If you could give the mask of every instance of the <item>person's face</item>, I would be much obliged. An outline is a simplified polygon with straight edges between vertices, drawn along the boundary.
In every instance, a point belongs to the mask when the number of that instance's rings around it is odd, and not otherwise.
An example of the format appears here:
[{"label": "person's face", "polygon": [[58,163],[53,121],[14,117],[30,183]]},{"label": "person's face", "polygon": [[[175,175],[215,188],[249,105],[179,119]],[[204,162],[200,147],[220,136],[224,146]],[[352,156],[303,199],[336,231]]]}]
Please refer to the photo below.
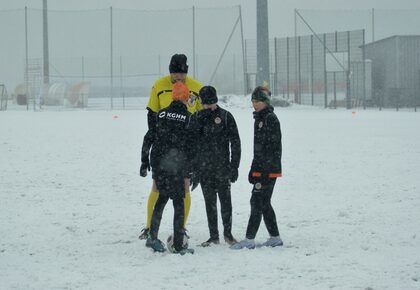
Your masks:
[{"label": "person's face", "polygon": [[211,109],[212,111],[216,109],[217,108],[217,104],[203,104],[202,107],[203,105],[203,109]]},{"label": "person's face", "polygon": [[174,83],[179,82],[177,81],[185,82],[185,81],[187,74],[185,73],[170,73],[173,84]]},{"label": "person's face", "polygon": [[252,104],[254,108],[255,111],[258,112],[264,109],[267,105],[265,102],[263,102],[256,100],[252,100]]}]

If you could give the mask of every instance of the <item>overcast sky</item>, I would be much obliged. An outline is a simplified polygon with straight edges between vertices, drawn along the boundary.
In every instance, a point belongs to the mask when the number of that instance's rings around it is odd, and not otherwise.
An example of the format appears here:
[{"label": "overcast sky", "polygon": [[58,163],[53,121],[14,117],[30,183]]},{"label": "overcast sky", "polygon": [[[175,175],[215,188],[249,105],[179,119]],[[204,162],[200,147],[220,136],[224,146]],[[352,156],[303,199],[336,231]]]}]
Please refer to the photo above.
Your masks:
[{"label": "overcast sky", "polygon": [[[201,56],[196,62],[198,68],[213,68],[217,60],[204,55],[218,56],[222,52],[236,21],[239,9],[241,7],[245,39],[256,39],[256,0],[102,0],[48,0],[48,9],[55,11],[49,14],[49,34],[50,62],[57,74],[80,74],[80,61],[71,60],[86,57],[86,69],[93,75],[104,75],[108,70],[109,42],[109,13],[105,10],[112,6],[115,12],[113,17],[114,29],[113,52],[115,57],[122,56],[126,59],[135,58],[137,62],[125,60],[124,67],[126,74],[137,74],[141,65],[143,74],[157,68],[165,70],[168,59],[174,52],[182,52],[191,55],[192,43],[192,6],[196,7],[196,54]],[[316,33],[365,29],[365,41],[370,42],[373,38],[377,40],[394,35],[409,34],[420,34],[420,0],[268,0],[269,16],[269,37],[293,37],[295,30],[293,9],[297,8]],[[29,59],[36,59],[42,57],[42,12],[34,9],[42,9],[42,0],[0,0],[0,33],[3,42],[8,44],[0,48],[0,81],[13,87],[22,81],[25,51],[24,7],[31,9],[28,14],[29,30]],[[231,59],[232,63],[236,63],[236,55],[242,54],[239,30],[237,27],[226,52],[224,60]],[[312,33],[302,20],[297,18],[297,35],[308,35]],[[371,8],[375,9],[375,30],[372,29]],[[132,12],[124,10],[159,10],[154,13]],[[235,66],[227,62],[221,64],[220,71],[224,67]],[[74,13],[61,13],[60,10],[70,10]],[[82,13],[77,11],[95,9],[99,11],[86,11]],[[201,73],[196,72],[199,77],[207,78]],[[230,9],[203,9],[214,7]],[[248,54],[253,55],[250,49]],[[207,69],[207,73],[213,72]]]},{"label": "overcast sky", "polygon": [[[245,38],[255,38],[256,14],[256,0],[245,0],[243,1],[235,0],[156,0],[152,1],[148,0],[75,0],[48,0],[49,9],[58,10],[98,9],[112,7],[116,8],[133,9],[176,9],[189,8],[193,6],[202,7],[221,7],[241,5],[243,18]],[[290,35],[293,30],[294,17],[293,12],[294,8],[301,9],[368,9],[372,8],[379,9],[420,9],[420,0],[414,0],[326,0],[268,0],[269,10],[269,32],[271,37],[276,36],[283,36]],[[0,0],[0,9],[9,9],[22,8],[26,6],[29,8],[42,8],[42,0]]]}]

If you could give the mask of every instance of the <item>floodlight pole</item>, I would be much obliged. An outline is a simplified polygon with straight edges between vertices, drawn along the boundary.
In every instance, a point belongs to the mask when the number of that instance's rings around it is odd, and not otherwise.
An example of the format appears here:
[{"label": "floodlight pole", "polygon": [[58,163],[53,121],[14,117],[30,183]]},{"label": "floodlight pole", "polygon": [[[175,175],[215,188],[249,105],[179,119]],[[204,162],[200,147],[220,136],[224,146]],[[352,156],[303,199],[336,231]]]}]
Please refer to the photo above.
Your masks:
[{"label": "floodlight pole", "polygon": [[376,41],[375,40],[375,10],[373,7],[371,11],[372,29],[372,42]]},{"label": "floodlight pole", "polygon": [[247,75],[247,65],[246,58],[245,45],[243,33],[243,27],[242,16],[241,7],[240,5],[238,6],[239,12],[240,25],[241,37],[242,55],[244,78],[244,95],[248,94],[247,93],[248,88]]},{"label": "floodlight pole", "polygon": [[28,81],[29,83],[28,68],[28,23],[27,18],[28,20],[27,13],[27,8],[25,5],[25,86],[26,100],[27,110],[29,110],[29,95],[30,97],[29,90],[29,86]]},{"label": "floodlight pole", "polygon": [[48,36],[48,15],[47,0],[43,0],[43,79],[44,85],[48,85],[49,83],[49,57]]},{"label": "floodlight pole", "polygon": [[192,6],[192,33],[193,57],[193,77],[196,78],[196,47],[195,30],[195,6]]},{"label": "floodlight pole", "polygon": [[267,0],[257,0],[257,48],[257,68],[256,85],[259,86],[266,82],[270,87],[269,52],[269,44],[268,21],[268,7]]},{"label": "floodlight pole", "polygon": [[113,9],[111,5],[110,10],[110,105],[111,111],[113,108],[113,96],[114,92],[113,73]]}]

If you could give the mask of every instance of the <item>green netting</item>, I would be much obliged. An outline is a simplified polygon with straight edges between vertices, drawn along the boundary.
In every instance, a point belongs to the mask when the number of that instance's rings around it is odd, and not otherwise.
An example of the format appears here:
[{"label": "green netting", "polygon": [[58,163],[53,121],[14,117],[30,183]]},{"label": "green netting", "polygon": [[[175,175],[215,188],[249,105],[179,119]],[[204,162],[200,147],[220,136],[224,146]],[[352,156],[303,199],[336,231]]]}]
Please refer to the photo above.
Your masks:
[{"label": "green netting", "polygon": [[[239,7],[217,8],[195,8],[190,9],[149,11],[117,9],[108,9],[77,11],[64,11],[48,10],[49,83],[62,83],[68,86],[87,81],[90,85],[91,96],[114,97],[128,96],[143,97],[147,96],[154,80],[161,76],[168,74],[168,66],[171,55],[182,52],[188,56],[189,74],[196,77],[204,84],[211,84],[217,87],[220,93],[242,93],[244,75],[241,33],[239,19]],[[43,11],[39,9],[28,9],[25,19],[25,9],[16,10],[0,11],[0,34],[3,44],[0,48],[0,83],[4,83],[9,87],[13,88],[25,82],[26,60],[26,47],[28,52],[28,80],[31,84],[31,92],[33,99],[44,94],[43,81]],[[27,20],[27,32],[24,28]]]}]

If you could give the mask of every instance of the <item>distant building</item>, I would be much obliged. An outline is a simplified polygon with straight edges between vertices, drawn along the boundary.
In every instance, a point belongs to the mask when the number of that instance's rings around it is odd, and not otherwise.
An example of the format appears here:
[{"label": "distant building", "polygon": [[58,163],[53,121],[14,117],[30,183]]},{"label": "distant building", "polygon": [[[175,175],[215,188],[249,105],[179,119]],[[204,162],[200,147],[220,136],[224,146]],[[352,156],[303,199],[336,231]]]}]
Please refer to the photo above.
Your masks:
[{"label": "distant building", "polygon": [[372,60],[372,96],[374,100],[378,105],[387,106],[409,106],[420,105],[420,35],[396,35],[364,45],[366,59]]}]

